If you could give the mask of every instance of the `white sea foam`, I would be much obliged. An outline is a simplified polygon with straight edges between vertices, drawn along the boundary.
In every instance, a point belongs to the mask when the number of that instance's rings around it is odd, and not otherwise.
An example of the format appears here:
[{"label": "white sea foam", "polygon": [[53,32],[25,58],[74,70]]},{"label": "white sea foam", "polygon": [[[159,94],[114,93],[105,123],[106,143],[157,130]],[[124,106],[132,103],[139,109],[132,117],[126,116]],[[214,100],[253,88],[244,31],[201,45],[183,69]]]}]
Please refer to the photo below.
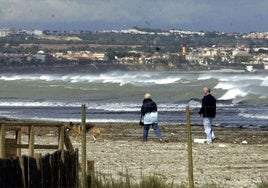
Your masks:
[{"label": "white sea foam", "polygon": [[208,75],[202,75],[198,77],[197,80],[207,80],[212,78],[212,76]]},{"label": "white sea foam", "polygon": [[[113,112],[139,112],[142,104],[138,103],[107,103],[103,104],[94,104],[96,105],[89,104],[91,105],[87,108],[90,110],[101,110]],[[184,111],[185,109],[186,104],[173,104],[159,103],[158,106],[158,110],[159,112],[166,111],[164,112],[180,111]]]},{"label": "white sea foam", "polygon": [[90,104],[88,107],[89,110],[101,110],[113,112],[118,112],[122,111],[129,112],[127,111],[132,112],[139,111],[140,109],[140,105],[131,103],[127,104],[128,103],[105,103],[103,104]]},{"label": "white sea foam", "polygon": [[262,86],[268,86],[268,76],[266,77],[265,78],[261,84],[259,85]]},{"label": "white sea foam", "polygon": [[215,76],[220,80],[218,81],[232,82],[247,81],[247,80],[250,81],[248,80],[255,81],[263,81],[264,79],[264,77],[263,76],[259,76],[245,75],[225,75],[221,76]]},{"label": "white sea foam", "polygon": [[219,89],[228,90],[236,87],[235,84],[233,84],[226,82],[220,82],[213,88],[215,89]]},{"label": "white sea foam", "polygon": [[62,106],[69,107],[77,107],[81,106],[81,104],[75,103],[56,102],[46,101],[42,102],[38,102],[32,101],[33,102],[19,101],[0,101],[0,106],[17,107],[64,107]]},{"label": "white sea foam", "polygon": [[144,81],[142,80],[138,80],[138,82],[142,83],[142,82],[146,83],[157,84],[163,85],[161,84],[169,84],[174,83],[180,80],[182,78],[165,78],[159,79],[159,78],[157,79],[152,79],[144,80]]},{"label": "white sea foam", "polygon": [[233,99],[239,96],[241,97],[245,97],[248,93],[236,88],[235,89],[231,89],[226,92],[223,96],[218,99],[221,100],[228,100]]},{"label": "white sea foam", "polygon": [[60,81],[74,83],[84,82],[97,83],[116,83],[122,85],[120,86],[127,84],[134,84],[138,85],[145,84],[149,85],[154,84],[170,84],[179,81],[181,78],[176,75],[172,76],[164,77],[159,73],[129,73],[113,72],[115,73],[93,74],[89,75],[83,74],[74,74],[62,75],[56,74],[52,75],[48,74],[41,75],[43,74],[21,75],[2,75],[0,76],[0,80],[9,81],[15,81],[19,80],[24,81],[44,81],[48,82],[55,81]]},{"label": "white sea foam", "polygon": [[238,116],[247,118],[256,119],[265,119],[266,120],[267,119],[268,121],[268,116],[266,115],[260,115],[245,113],[239,113]]},{"label": "white sea foam", "polygon": [[187,104],[191,107],[189,108],[200,108],[201,106],[201,101],[198,101],[192,100]]}]

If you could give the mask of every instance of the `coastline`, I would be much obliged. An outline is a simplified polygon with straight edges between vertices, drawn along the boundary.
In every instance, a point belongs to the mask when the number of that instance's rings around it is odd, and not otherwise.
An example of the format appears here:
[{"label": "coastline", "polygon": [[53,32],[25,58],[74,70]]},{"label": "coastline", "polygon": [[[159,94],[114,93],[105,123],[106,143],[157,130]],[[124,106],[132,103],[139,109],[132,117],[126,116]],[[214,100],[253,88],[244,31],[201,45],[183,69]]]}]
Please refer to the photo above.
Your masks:
[{"label": "coastline", "polygon": [[[212,126],[213,129],[218,139],[214,143],[218,143],[242,144],[242,141],[247,141],[247,144],[268,144],[268,129],[254,128],[244,128],[232,126],[227,127],[217,126]],[[142,141],[142,131],[143,127],[137,122],[95,122],[89,122],[98,126],[101,130],[107,140],[119,140],[138,141]],[[164,142],[169,143],[183,142],[187,142],[186,124],[166,123],[159,123],[159,127],[162,133]],[[34,123],[55,124],[68,124],[68,122],[50,121],[23,120],[0,118],[0,123],[5,124],[6,121],[10,124],[15,123]],[[203,125],[199,124],[191,124],[192,130],[192,139],[199,138],[205,138],[205,134],[203,129]],[[38,135],[45,136],[49,130],[44,128],[40,128],[36,130]],[[150,135],[148,139],[152,141],[157,141],[156,136],[155,138],[154,134],[152,129]],[[24,130],[25,128],[24,126],[22,129],[26,135],[28,132]]]},{"label": "coastline", "polygon": [[211,67],[191,65],[185,65],[181,67],[177,67],[173,66],[171,67],[165,64],[157,63],[159,64],[123,64],[103,63],[91,63],[83,65],[60,65],[54,66],[46,65],[34,66],[30,66],[24,65],[26,66],[16,67],[0,68],[0,73],[21,73],[19,74],[41,73],[45,74],[52,73],[100,73],[114,71],[161,71],[184,72],[194,72],[213,71],[217,72],[221,71],[234,72],[245,72],[245,70],[240,68],[240,69],[233,67],[227,67],[217,66]]}]

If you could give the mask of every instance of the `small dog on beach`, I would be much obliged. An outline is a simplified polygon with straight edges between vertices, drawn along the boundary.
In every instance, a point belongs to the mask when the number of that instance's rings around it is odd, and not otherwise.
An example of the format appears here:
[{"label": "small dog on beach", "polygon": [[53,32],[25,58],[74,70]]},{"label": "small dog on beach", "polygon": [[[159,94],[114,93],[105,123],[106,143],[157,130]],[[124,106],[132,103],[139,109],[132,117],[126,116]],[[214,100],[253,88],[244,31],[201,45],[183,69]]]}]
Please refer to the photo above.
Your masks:
[{"label": "small dog on beach", "polygon": [[[102,134],[101,133],[100,128],[93,124],[86,124],[86,132],[90,132],[92,135],[94,143],[97,139],[98,136],[101,140],[102,141],[104,141],[104,138]],[[70,121],[69,125],[66,126],[66,131],[69,132],[72,130],[75,132],[75,136],[74,140],[77,140],[81,133],[82,128],[80,123],[77,123],[75,124],[71,122]]]}]

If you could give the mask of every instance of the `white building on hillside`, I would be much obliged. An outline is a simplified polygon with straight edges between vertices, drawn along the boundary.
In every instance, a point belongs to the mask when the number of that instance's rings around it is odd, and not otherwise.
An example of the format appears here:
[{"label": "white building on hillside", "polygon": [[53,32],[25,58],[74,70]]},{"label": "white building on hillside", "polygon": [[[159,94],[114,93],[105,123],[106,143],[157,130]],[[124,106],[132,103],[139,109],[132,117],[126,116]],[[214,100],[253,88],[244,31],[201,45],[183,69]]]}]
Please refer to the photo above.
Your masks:
[{"label": "white building on hillside", "polygon": [[5,37],[7,36],[12,32],[8,29],[0,29],[0,37]]}]

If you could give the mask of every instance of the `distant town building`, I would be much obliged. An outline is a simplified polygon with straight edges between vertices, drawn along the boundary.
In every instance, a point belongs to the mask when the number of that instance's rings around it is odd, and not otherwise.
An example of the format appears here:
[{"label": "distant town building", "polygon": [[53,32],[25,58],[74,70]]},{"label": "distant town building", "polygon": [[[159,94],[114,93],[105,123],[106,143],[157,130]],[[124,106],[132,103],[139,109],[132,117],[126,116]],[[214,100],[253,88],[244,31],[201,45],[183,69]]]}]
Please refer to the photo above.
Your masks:
[{"label": "distant town building", "polygon": [[0,29],[0,37],[5,37],[7,36],[12,32],[8,29]]},{"label": "distant town building", "polygon": [[42,35],[43,33],[43,31],[42,30],[38,30],[36,29],[32,31],[32,34],[38,36]]},{"label": "distant town building", "polygon": [[186,55],[187,51],[187,45],[185,44],[183,44],[182,47],[181,55],[184,56]]},{"label": "distant town building", "polygon": [[264,63],[264,69],[267,70],[268,70],[268,63]]}]

